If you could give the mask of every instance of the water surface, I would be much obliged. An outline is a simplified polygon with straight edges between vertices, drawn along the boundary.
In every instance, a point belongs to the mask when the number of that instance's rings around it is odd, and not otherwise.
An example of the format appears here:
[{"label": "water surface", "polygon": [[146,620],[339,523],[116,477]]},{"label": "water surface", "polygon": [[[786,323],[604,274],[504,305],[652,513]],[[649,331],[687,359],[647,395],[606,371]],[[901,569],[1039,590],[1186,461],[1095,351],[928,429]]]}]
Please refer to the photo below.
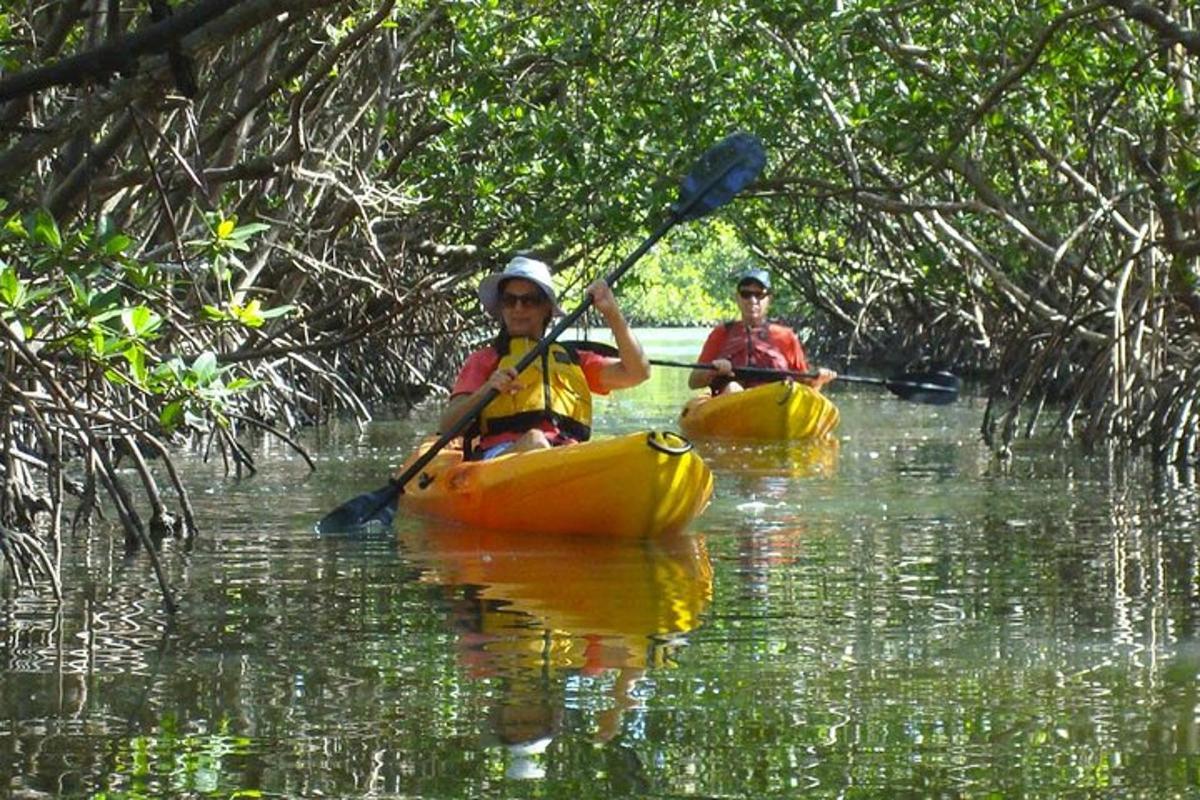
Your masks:
[{"label": "water surface", "polygon": [[[1008,463],[994,460],[977,438],[982,405],[970,398],[939,408],[902,403],[879,388],[845,386],[830,391],[843,413],[835,442],[816,444],[697,443],[717,478],[715,501],[683,537],[646,543],[552,540],[428,527],[403,519],[389,536],[319,538],[313,521],[348,497],[376,487],[432,426],[437,408],[423,406],[411,418],[308,433],[318,472],[277,442],[258,445],[259,475],[237,481],[198,457],[185,464],[204,531],[189,552],[170,542],[162,557],[182,608],[169,619],[145,557],[124,558],[119,538],[101,528],[65,540],[61,607],[44,591],[0,603],[0,797],[1063,797],[1200,797],[1196,543],[1198,496],[1194,479],[1081,456],[1049,439],[1023,444]],[[596,428],[608,432],[669,427],[688,393],[682,370],[657,369],[650,384],[598,402]],[[650,334],[644,338],[656,357],[691,359],[700,341],[696,332]]]}]

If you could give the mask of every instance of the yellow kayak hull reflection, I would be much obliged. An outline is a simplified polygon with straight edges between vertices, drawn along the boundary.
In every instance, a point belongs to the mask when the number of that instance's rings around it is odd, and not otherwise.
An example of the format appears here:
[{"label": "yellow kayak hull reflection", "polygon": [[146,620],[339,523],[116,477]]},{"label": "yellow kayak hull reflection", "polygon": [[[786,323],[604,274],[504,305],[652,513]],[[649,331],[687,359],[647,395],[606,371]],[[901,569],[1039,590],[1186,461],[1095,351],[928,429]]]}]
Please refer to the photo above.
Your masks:
[{"label": "yellow kayak hull reflection", "polygon": [[[706,463],[718,473],[729,472],[732,486],[748,487],[761,480],[795,479],[837,475],[841,444],[835,436],[821,438],[769,441],[733,440],[713,443],[705,449]],[[787,493],[794,492],[795,486],[785,482],[780,487]],[[759,494],[759,489],[745,488],[745,494]],[[744,492],[733,492],[739,497]]]},{"label": "yellow kayak hull reflection", "polygon": [[712,569],[702,536],[676,535],[645,542],[573,537],[532,537],[521,533],[460,528],[426,529],[402,533],[402,542],[425,568],[422,580],[439,585],[476,587],[472,594],[478,601],[472,613],[475,655],[501,670],[521,669],[588,670],[660,666],[672,648],[671,636],[697,629],[712,599]]},{"label": "yellow kayak hull reflection", "polygon": [[485,461],[463,461],[460,449],[443,449],[405,488],[398,501],[402,512],[478,528],[534,534],[574,534],[621,538],[654,537],[682,530],[705,508],[711,498],[713,483],[711,472],[687,440],[673,433],[642,432],[561,447],[502,456]]},{"label": "yellow kayak hull reflection", "polygon": [[837,407],[821,393],[804,384],[785,382],[775,382],[728,394],[696,397],[688,402],[681,413],[679,422],[684,435],[695,438],[723,438],[769,440],[795,440],[825,437],[837,427],[840,417]]}]

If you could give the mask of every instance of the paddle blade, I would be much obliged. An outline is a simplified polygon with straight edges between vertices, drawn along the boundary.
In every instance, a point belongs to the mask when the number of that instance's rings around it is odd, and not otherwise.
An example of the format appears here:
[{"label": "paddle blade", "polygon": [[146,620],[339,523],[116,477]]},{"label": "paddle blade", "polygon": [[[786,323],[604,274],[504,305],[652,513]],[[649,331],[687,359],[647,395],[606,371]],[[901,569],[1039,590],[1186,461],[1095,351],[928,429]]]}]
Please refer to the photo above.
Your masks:
[{"label": "paddle blade", "polygon": [[740,132],[727,137],[709,149],[700,159],[681,183],[678,201],[671,208],[680,222],[703,217],[731,200],[760,174],[766,163],[765,151],[759,139],[751,134]]},{"label": "paddle blade", "polygon": [[357,496],[338,507],[321,519],[315,526],[315,532],[323,535],[355,533],[377,529],[387,529],[391,527],[395,514],[395,501],[400,492],[400,487],[392,481],[375,491]]},{"label": "paddle blade", "polygon": [[961,387],[961,381],[957,376],[945,371],[936,372],[908,373],[886,381],[885,386],[892,392],[903,399],[918,403],[937,405],[947,405],[956,401]]}]

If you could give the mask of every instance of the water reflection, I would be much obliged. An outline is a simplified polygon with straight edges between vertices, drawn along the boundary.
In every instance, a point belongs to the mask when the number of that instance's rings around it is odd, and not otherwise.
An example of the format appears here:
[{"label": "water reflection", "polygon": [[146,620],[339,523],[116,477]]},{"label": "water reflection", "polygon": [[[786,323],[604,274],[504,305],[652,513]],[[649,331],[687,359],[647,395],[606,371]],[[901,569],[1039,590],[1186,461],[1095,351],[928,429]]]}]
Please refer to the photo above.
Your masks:
[{"label": "water reflection", "polygon": [[814,511],[820,509],[838,475],[840,446],[836,439],[799,442],[761,442],[705,441],[697,445],[714,474],[714,504],[701,521],[709,531],[744,529],[746,534],[753,536],[755,532],[807,525]]},{"label": "water reflection", "polygon": [[697,442],[696,447],[714,472],[731,473],[751,481],[757,478],[804,478],[818,476],[832,477],[837,471],[840,442],[834,437],[801,441],[752,442],[729,440],[705,440]]},{"label": "water reflection", "polygon": [[423,569],[422,581],[439,586],[462,665],[472,678],[492,682],[488,713],[491,741],[508,749],[507,775],[517,778],[540,777],[544,772],[544,751],[563,729],[564,710],[573,705],[571,681],[582,677],[602,683],[608,696],[589,724],[592,740],[607,743],[620,733],[624,713],[644,701],[638,684],[649,670],[670,665],[686,634],[699,626],[712,598],[712,569],[702,536],[676,536],[636,542],[578,537],[552,537],[468,529],[422,528],[400,533],[402,546]]}]

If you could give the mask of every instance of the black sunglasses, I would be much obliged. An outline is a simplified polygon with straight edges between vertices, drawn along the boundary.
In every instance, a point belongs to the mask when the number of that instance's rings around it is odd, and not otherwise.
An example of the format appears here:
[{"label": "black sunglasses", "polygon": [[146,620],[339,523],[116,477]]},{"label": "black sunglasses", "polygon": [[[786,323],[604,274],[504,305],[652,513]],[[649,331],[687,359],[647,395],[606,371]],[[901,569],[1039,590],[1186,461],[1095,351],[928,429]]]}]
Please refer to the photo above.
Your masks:
[{"label": "black sunglasses", "polygon": [[521,305],[528,307],[538,307],[546,300],[545,295],[539,292],[519,294],[504,293],[500,296],[502,307],[511,309]]},{"label": "black sunglasses", "polygon": [[739,289],[738,293],[742,299],[762,299],[769,296],[769,292],[750,289]]}]

